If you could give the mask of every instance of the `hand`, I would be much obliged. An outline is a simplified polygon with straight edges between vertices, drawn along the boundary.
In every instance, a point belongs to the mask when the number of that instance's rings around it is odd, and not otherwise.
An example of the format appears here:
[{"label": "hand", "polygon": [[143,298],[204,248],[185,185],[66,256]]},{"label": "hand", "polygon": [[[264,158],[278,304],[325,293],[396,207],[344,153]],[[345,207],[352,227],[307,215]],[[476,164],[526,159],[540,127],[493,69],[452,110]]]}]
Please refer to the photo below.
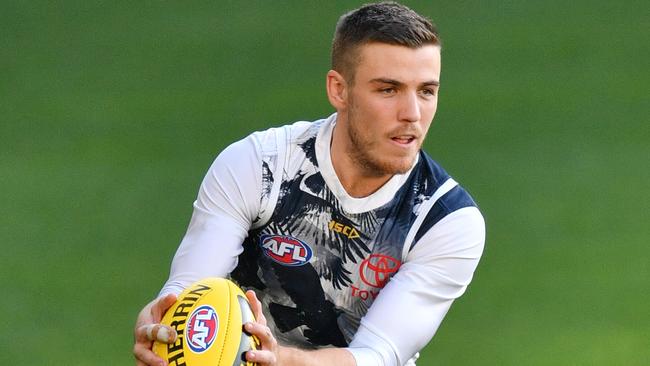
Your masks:
[{"label": "hand", "polygon": [[152,350],[153,340],[163,343],[174,343],[177,335],[175,330],[168,326],[159,324],[164,314],[175,302],[177,298],[175,294],[169,294],[154,300],[143,308],[137,317],[134,333],[134,345],[133,352],[136,359],[136,366],[166,366],[167,362],[155,354]]},{"label": "hand", "polygon": [[275,366],[279,364],[278,359],[280,348],[276,340],[267,324],[266,319],[262,311],[262,305],[252,290],[248,290],[246,294],[256,320],[256,322],[250,322],[245,324],[244,327],[247,332],[258,337],[261,343],[261,346],[259,350],[252,350],[247,352],[246,357],[247,361],[255,362],[261,365]]}]

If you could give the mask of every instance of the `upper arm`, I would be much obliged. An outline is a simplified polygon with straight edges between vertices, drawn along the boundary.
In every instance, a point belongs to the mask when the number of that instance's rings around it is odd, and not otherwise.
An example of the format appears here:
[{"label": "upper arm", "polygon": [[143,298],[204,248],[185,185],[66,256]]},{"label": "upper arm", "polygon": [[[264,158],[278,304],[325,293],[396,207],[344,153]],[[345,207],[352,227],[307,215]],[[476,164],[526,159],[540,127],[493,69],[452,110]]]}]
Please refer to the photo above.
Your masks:
[{"label": "upper arm", "polygon": [[262,182],[262,159],[252,135],[249,137],[234,143],[222,151],[217,157],[206,174],[201,184],[197,199],[194,204],[195,208],[212,215],[224,215],[237,222],[242,226],[248,226],[256,216],[259,210]]},{"label": "upper arm", "polygon": [[231,145],[222,151],[210,167],[201,184],[187,231],[182,240],[172,261],[170,276],[161,293],[171,292],[178,293],[188,285],[202,278],[209,277],[225,277],[236,267],[238,255],[243,251],[242,243],[260,208],[262,169],[261,157],[252,136]]},{"label": "upper arm", "polygon": [[350,345],[353,352],[355,347],[374,349],[374,357],[381,361],[378,365],[403,365],[428,343],[435,333],[454,300],[462,295],[470,282],[483,250],[485,238],[485,226],[482,216],[476,207],[466,207],[449,214],[423,235],[408,255],[405,262],[382,290],[362,320],[360,327]]}]

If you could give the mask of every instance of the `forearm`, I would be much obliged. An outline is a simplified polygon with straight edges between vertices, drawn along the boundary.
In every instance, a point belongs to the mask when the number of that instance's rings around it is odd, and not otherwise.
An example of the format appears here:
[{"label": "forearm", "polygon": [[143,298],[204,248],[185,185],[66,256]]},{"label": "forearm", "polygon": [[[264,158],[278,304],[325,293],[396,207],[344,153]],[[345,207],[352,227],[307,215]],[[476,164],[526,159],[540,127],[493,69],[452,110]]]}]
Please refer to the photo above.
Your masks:
[{"label": "forearm", "polygon": [[356,366],[355,359],[349,351],[343,348],[326,348],[315,350],[305,350],[289,347],[280,346],[278,356],[278,365],[285,366],[320,366],[324,365],[349,366]]}]

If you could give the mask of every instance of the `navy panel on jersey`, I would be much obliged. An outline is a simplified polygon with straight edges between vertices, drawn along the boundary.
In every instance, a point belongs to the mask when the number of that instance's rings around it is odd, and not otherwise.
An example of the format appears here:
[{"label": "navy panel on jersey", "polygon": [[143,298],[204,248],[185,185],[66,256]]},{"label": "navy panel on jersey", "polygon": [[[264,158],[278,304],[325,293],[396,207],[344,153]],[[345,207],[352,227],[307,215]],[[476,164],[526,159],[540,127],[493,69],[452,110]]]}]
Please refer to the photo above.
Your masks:
[{"label": "navy panel on jersey", "polygon": [[451,213],[462,208],[469,207],[476,207],[476,204],[470,195],[460,186],[456,186],[440,198],[438,200],[430,210],[424,220],[421,226],[418,230],[410,249],[412,249],[422,236],[438,222]]}]

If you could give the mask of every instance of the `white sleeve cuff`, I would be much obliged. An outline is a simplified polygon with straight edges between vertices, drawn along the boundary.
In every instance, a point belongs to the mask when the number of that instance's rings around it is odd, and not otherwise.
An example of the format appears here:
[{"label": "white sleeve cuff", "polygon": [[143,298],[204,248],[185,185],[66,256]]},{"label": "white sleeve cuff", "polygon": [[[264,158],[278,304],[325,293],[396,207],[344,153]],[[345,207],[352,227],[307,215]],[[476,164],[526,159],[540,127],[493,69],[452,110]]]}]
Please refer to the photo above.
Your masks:
[{"label": "white sleeve cuff", "polygon": [[368,328],[362,323],[350,344],[348,349],[354,356],[357,366],[399,366],[400,362],[395,347],[386,337],[382,337]]},{"label": "white sleeve cuff", "polygon": [[377,352],[369,348],[346,348],[353,356],[355,360],[357,366],[372,365],[370,366],[379,365],[383,365],[383,361]]}]

